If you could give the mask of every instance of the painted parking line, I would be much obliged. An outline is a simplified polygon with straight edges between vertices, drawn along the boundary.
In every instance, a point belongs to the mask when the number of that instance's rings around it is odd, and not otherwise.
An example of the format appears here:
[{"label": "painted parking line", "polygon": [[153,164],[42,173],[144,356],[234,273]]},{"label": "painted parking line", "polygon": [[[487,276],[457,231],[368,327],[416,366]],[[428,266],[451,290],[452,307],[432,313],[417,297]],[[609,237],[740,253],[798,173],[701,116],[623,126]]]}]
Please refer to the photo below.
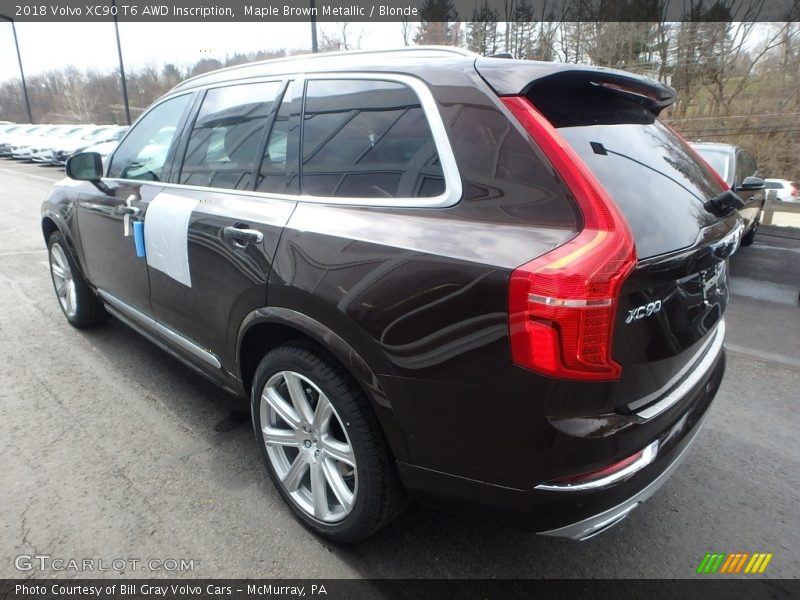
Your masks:
[{"label": "painted parking line", "polygon": [[0,168],[0,173],[4,173],[12,175],[20,175],[27,178],[32,178],[40,180],[52,184],[59,180],[52,178],[30,173],[12,170],[8,169]]}]

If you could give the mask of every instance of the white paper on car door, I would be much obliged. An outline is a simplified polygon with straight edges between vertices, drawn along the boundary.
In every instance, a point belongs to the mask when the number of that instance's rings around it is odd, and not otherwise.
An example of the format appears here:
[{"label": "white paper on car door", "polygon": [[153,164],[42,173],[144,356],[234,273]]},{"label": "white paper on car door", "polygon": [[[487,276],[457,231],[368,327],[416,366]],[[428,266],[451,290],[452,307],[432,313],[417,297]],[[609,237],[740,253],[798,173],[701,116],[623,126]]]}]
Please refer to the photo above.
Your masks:
[{"label": "white paper on car door", "polygon": [[197,207],[199,201],[167,193],[160,193],[148,205],[145,217],[144,235],[147,265],[160,271],[186,286],[191,287],[191,282],[188,252],[188,227],[192,211]]}]

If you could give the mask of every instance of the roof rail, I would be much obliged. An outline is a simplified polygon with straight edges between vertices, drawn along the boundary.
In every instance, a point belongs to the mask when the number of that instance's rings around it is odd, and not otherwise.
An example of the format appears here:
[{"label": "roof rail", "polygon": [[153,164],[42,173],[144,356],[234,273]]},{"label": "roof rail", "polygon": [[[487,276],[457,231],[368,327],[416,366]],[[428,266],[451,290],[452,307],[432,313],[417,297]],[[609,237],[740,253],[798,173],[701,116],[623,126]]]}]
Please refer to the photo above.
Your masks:
[{"label": "roof rail", "polygon": [[436,53],[440,52],[443,56],[452,55],[467,57],[480,56],[466,49],[450,46],[428,45],[420,45],[422,46],[404,47],[375,50],[351,50],[315,53],[301,54],[240,64],[196,75],[180,82],[175,87],[183,86],[188,83],[214,73],[234,71],[238,69],[298,60],[319,59],[331,57],[377,54],[412,54],[418,52]]}]

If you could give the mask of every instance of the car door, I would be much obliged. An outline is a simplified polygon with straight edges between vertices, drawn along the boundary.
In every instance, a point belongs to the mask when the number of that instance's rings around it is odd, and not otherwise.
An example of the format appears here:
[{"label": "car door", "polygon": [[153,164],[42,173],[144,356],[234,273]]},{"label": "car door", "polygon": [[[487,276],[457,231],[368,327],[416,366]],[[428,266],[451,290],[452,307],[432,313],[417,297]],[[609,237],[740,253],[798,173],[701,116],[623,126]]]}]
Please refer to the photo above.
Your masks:
[{"label": "car door", "polygon": [[[153,201],[145,223],[145,237],[150,239],[154,205],[162,215],[172,210],[182,218],[179,245],[183,254],[173,270],[150,263],[151,303],[157,322],[184,336],[219,360],[231,372],[235,372],[236,341],[240,324],[250,312],[266,305],[267,281],[280,235],[297,202],[286,196],[286,134],[293,101],[290,82],[280,80],[220,86],[206,91],[193,122],[184,135],[172,182]],[[284,141],[282,158],[276,145],[277,137]],[[270,148],[276,160],[270,159]]]},{"label": "car door", "polygon": [[[170,98],[156,105],[140,118],[113,154],[105,177],[96,189],[80,193],[77,204],[77,218],[88,277],[106,301],[115,303],[118,310],[127,308],[146,314],[151,314],[149,300],[150,289],[147,264],[145,258],[137,256],[133,223],[144,219],[149,204],[162,190],[162,179],[168,176],[168,160],[175,137],[174,133],[188,114],[193,94],[188,93]],[[158,152],[154,152],[153,143],[165,131],[171,132]],[[128,226],[126,231],[126,213]]]}]

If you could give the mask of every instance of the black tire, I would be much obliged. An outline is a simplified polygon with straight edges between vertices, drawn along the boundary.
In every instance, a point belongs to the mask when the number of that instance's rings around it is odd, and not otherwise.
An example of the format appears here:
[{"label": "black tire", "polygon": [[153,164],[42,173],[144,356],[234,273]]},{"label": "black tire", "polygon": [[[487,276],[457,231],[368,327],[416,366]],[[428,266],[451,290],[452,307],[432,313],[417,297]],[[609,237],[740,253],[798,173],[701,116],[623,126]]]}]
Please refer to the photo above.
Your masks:
[{"label": "black tire", "polygon": [[[102,303],[83,277],[72,255],[69,246],[60,232],[56,231],[50,235],[47,244],[51,278],[61,309],[69,323],[76,328],[85,328],[95,326],[106,322],[109,317]],[[59,292],[59,277],[57,268],[66,266],[69,272],[65,273],[74,289],[74,294],[70,294],[70,300],[62,300],[62,296]],[[66,264],[60,266],[59,261]]]},{"label": "black tire", "polygon": [[759,228],[759,220],[755,220],[752,225],[750,229],[747,233],[743,235],[741,242],[741,246],[748,246],[752,245],[755,239],[756,234]]},{"label": "black tire", "polygon": [[[298,343],[281,346],[268,353],[261,361],[256,371],[251,396],[251,406],[255,431],[269,474],[279,492],[301,523],[314,532],[335,542],[355,542],[367,538],[399,514],[405,504],[403,490],[376,417],[363,393],[349,374],[323,350],[314,346]],[[264,438],[262,417],[268,420],[275,410],[266,404],[262,416],[262,395],[268,382],[279,381],[286,372],[302,375],[328,398],[355,459],[355,497],[347,515],[334,523],[318,519],[295,500],[281,481],[268,451]],[[324,485],[326,498],[335,498],[329,479]],[[302,382],[306,398],[314,399],[312,389]],[[311,490],[311,455],[307,467],[308,489]],[[299,442],[295,462],[303,450]],[[299,429],[294,429],[299,436],[319,434],[301,433]],[[292,431],[292,426],[286,421],[287,431]],[[292,409],[296,408],[294,401],[290,400]],[[324,438],[320,430],[319,439]]]}]

